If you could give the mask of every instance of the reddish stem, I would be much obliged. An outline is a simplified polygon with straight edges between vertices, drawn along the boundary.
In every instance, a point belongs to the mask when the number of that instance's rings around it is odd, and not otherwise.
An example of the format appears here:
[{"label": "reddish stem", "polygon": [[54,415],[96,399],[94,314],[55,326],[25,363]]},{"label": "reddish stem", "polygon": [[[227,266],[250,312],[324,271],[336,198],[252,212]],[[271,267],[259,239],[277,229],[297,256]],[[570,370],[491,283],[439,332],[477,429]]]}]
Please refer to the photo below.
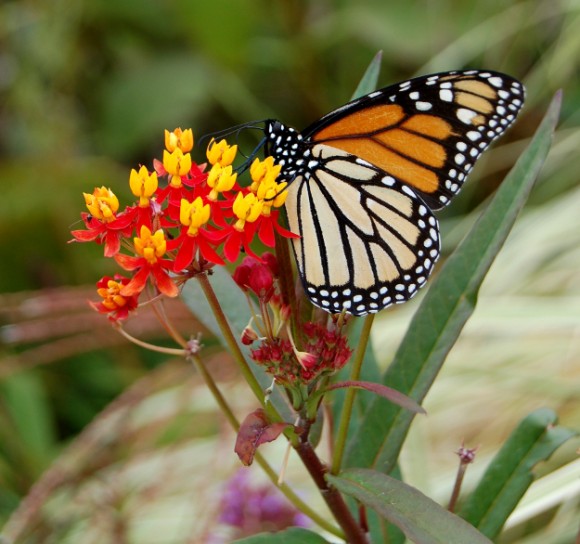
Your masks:
[{"label": "reddish stem", "polygon": [[342,496],[335,487],[329,485],[324,476],[328,471],[327,467],[322,463],[309,442],[305,438],[301,438],[295,449],[320,491],[322,496],[336,520],[344,532],[348,543],[351,544],[368,544],[368,540],[363,530],[352,515],[345,502]]}]

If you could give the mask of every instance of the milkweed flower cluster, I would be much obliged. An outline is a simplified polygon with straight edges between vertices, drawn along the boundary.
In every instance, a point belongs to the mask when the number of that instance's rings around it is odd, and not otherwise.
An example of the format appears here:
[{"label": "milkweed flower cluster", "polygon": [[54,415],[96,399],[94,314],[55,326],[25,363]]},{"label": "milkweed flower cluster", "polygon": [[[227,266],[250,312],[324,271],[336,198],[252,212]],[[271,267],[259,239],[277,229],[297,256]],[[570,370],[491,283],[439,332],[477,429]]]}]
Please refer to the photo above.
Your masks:
[{"label": "milkweed flower cluster", "polygon": [[[194,145],[192,130],[175,129],[171,132],[165,130],[165,147],[161,160],[154,160],[152,170],[143,165],[129,173],[129,186],[135,201],[123,208],[114,192],[104,185],[84,194],[87,211],[81,214],[85,229],[71,231],[75,242],[95,242],[103,246],[105,257],[112,258],[125,271],[125,275],[104,276],[97,283],[97,292],[101,300],[90,305],[117,325],[126,319],[143,303],[178,295],[183,284],[196,276],[200,279],[214,267],[236,262],[243,251],[246,256],[233,272],[233,279],[246,295],[252,317],[240,339],[247,347],[249,357],[285,389],[297,411],[307,401],[308,395],[323,386],[324,378],[339,371],[350,358],[352,352],[343,333],[344,315],[318,321],[299,317],[296,308],[292,308],[288,292],[282,293],[282,277],[285,273],[287,290],[292,281],[292,269],[287,261],[283,268],[276,255],[268,251],[255,254],[252,243],[257,239],[268,247],[276,246],[276,234],[284,238],[297,237],[281,225],[280,210],[287,196],[287,182],[279,179],[281,167],[270,157],[248,161],[236,168],[237,146],[212,139],[206,150],[207,163],[197,164],[190,155]],[[189,344],[180,338],[176,341],[189,353]],[[249,172],[249,180],[244,184],[241,179],[244,172]]]},{"label": "milkweed flower cluster", "polygon": [[195,142],[191,129],[183,130],[178,128],[171,132],[165,130],[165,147],[162,160],[153,161],[153,171],[144,166],[130,171],[129,187],[136,200],[122,210],[118,199],[112,190],[104,186],[84,195],[87,211],[80,214],[86,229],[71,231],[75,242],[95,242],[104,246],[104,255],[115,260],[122,269],[131,273],[130,277],[120,276],[102,278],[97,285],[102,301],[92,305],[96,310],[107,315],[114,321],[125,319],[137,306],[138,298],[149,283],[154,289],[151,293],[174,297],[179,294],[179,286],[197,273],[238,259],[240,250],[259,259],[252,250],[251,243],[257,237],[265,246],[274,247],[276,232],[285,238],[295,236],[280,225],[279,209],[285,202],[287,183],[276,181],[281,168],[269,157],[264,160],[255,159],[249,167],[251,181],[246,187],[238,184],[238,172],[233,168],[238,146],[231,146],[224,140],[210,142],[206,155],[208,163],[196,164],[190,154]]},{"label": "milkweed flower cluster", "polygon": [[334,321],[324,325],[308,321],[300,325],[298,333],[301,349],[298,349],[297,344],[287,326],[290,309],[283,302],[279,290],[278,279],[279,265],[275,256],[267,252],[262,255],[260,260],[247,256],[234,272],[233,279],[247,294],[252,294],[258,302],[259,309],[251,320],[258,332],[249,324],[242,334],[242,342],[247,345],[258,345],[250,351],[252,359],[272,376],[278,384],[294,389],[302,385],[308,385],[321,376],[333,374],[342,368],[349,360],[352,352],[341,329]]}]

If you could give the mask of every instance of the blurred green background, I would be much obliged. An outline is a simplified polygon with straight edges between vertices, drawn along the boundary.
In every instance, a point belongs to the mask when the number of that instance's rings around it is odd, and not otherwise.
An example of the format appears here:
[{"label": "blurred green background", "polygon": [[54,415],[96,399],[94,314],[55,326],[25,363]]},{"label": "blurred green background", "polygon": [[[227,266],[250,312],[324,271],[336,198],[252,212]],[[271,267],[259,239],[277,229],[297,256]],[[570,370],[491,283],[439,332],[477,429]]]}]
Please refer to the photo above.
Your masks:
[{"label": "blurred green background", "polygon": [[[412,483],[443,502],[452,483],[453,453],[463,438],[481,446],[482,466],[521,417],[544,404],[559,411],[564,425],[580,429],[580,222],[579,161],[580,139],[580,1],[398,1],[362,0],[200,1],[19,0],[0,3],[0,183],[4,192],[0,204],[0,327],[0,523],[4,523],[51,463],[57,463],[11,520],[11,531],[25,542],[201,542],[212,522],[221,480],[236,467],[230,435],[196,376],[184,363],[131,347],[85,305],[98,278],[115,270],[97,247],[67,243],[83,208],[82,192],[104,184],[126,198],[129,170],[162,155],[164,128],[192,127],[196,136],[247,121],[274,117],[300,128],[348,100],[372,57],[383,51],[381,86],[424,73],[465,68],[501,70],[522,80],[528,89],[527,106],[514,128],[483,158],[458,200],[441,216],[446,255],[463,236],[536,127],[553,92],[565,89],[561,125],[547,164],[521,220],[485,284],[478,309],[428,401],[429,422],[419,422],[410,437],[403,464]],[[580,488],[566,489],[570,472],[539,493],[506,533],[504,542],[571,542],[580,501]],[[383,313],[375,325],[374,340],[386,365],[418,301],[403,307]],[[213,369],[243,411],[249,402],[227,357],[210,348]],[[143,311],[131,332],[150,341],[164,342],[153,317]],[[178,301],[168,309],[184,334],[195,334],[201,327]],[[554,462],[580,474],[572,446]],[[213,459],[213,475],[199,474],[199,465]],[[115,398],[116,402],[89,427],[89,423]],[[194,498],[204,489],[204,501]]]}]

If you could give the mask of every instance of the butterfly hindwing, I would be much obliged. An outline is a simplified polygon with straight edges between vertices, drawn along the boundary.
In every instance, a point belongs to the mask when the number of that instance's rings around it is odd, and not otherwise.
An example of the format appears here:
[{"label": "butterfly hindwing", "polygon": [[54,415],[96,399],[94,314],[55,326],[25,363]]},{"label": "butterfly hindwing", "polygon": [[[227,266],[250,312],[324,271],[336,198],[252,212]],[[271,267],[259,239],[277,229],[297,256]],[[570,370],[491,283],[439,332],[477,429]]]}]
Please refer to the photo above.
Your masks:
[{"label": "butterfly hindwing", "polygon": [[408,187],[370,164],[342,151],[323,145],[315,145],[312,150],[311,160],[319,163],[311,176],[300,176],[289,186],[286,207],[290,229],[301,237],[292,241],[295,255],[306,292],[313,303],[333,313],[340,313],[343,309],[355,315],[376,312],[391,304],[403,302],[411,298],[426,281],[439,255],[439,232],[436,218],[422,200]]},{"label": "butterfly hindwing", "polygon": [[432,209],[443,208],[459,190],[480,154],[512,123],[523,104],[524,88],[518,81],[508,76],[494,72],[468,71],[437,74],[414,79],[377,91],[350,103],[325,116],[301,133],[311,144],[322,143],[341,149],[366,160],[415,189]]}]

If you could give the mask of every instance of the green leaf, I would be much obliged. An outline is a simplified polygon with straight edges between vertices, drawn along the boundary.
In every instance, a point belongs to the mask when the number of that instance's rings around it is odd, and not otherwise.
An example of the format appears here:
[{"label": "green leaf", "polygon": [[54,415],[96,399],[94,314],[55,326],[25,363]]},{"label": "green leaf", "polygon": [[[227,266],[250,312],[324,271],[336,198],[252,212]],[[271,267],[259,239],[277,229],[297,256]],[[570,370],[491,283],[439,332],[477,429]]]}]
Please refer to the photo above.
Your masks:
[{"label": "green leaf", "polygon": [[353,497],[366,506],[371,508],[402,530],[406,537],[416,544],[490,544],[490,540],[464,520],[448,511],[413,487],[385,474],[370,469],[350,469],[337,476],[326,475],[328,481],[342,492]]},{"label": "green leaf", "polygon": [[353,100],[372,92],[376,89],[381,66],[382,56],[382,51],[379,51],[375,56],[369,65],[352,96]]},{"label": "green leaf", "polygon": [[[210,282],[219,299],[221,305],[234,332],[241,332],[246,326],[250,318],[250,314],[245,296],[224,267],[215,267],[209,277]],[[197,281],[188,281],[182,292],[182,297],[186,304],[192,312],[223,344],[225,341],[211,308],[205,297],[204,293]]]},{"label": "green leaf", "polygon": [[556,426],[557,416],[551,409],[541,409],[531,413],[518,426],[492,461],[474,492],[469,497],[459,513],[464,518],[490,538],[495,538],[523,495],[534,480],[533,469],[538,462],[548,459],[559,446],[576,434],[572,430]]},{"label": "green leaf", "polygon": [[[475,307],[478,292],[485,276],[508,235],[538,175],[550,147],[560,108],[561,94],[557,92],[546,115],[531,142],[501,185],[489,206],[476,223],[468,235],[448,260],[431,286],[415,315],[390,367],[385,374],[383,383],[421,402],[432,385],[445,359]],[[379,466],[386,472],[390,471],[396,461],[414,414],[390,404],[382,399],[376,398],[369,406],[361,423],[351,437],[345,460],[347,466]]]},{"label": "green leaf", "polygon": [[37,476],[44,470],[54,454],[56,446],[56,436],[54,423],[45,388],[37,373],[23,372],[12,376],[1,384],[0,392],[3,399],[3,404],[9,416],[10,424],[3,426],[5,435],[3,439],[9,441],[9,450],[13,455],[20,456],[23,470],[27,463]]},{"label": "green leaf", "polygon": [[264,533],[250,537],[234,541],[234,544],[267,544],[271,543],[276,544],[328,544],[328,541],[323,538],[319,535],[309,530],[298,528],[291,528],[289,529],[275,533]]}]

